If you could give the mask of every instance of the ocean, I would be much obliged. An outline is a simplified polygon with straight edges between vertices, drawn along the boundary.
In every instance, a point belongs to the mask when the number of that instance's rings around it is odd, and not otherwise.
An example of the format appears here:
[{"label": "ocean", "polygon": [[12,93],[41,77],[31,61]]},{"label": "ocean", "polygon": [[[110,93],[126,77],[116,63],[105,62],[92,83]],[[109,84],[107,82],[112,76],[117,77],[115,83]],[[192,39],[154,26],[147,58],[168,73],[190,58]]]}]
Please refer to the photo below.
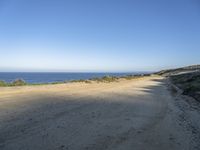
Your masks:
[{"label": "ocean", "polygon": [[59,82],[75,80],[84,79],[88,79],[98,77],[102,77],[107,75],[110,76],[118,76],[131,75],[135,75],[144,73],[144,72],[126,73],[58,73],[48,72],[43,73],[35,72],[0,72],[0,80],[2,80],[6,82],[11,82],[17,79],[22,79],[26,81],[28,83],[46,83]]}]

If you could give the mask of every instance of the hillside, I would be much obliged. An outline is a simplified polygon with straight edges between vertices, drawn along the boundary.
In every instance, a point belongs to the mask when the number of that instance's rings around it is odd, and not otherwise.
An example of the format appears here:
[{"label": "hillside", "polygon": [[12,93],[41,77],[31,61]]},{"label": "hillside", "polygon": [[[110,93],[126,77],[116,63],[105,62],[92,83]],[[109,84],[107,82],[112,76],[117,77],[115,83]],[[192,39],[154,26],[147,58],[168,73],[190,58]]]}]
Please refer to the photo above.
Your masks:
[{"label": "hillside", "polygon": [[165,76],[178,75],[178,74],[191,73],[200,71],[200,65],[191,65],[193,66],[188,66],[174,69],[170,69],[164,70],[161,71],[156,73],[157,74]]},{"label": "hillside", "polygon": [[200,65],[192,65],[194,66],[190,66],[181,68],[166,70],[164,70],[157,73],[160,75],[169,77],[170,81],[174,84],[179,88],[181,89],[183,94],[186,95],[188,95],[194,98],[200,102]]}]

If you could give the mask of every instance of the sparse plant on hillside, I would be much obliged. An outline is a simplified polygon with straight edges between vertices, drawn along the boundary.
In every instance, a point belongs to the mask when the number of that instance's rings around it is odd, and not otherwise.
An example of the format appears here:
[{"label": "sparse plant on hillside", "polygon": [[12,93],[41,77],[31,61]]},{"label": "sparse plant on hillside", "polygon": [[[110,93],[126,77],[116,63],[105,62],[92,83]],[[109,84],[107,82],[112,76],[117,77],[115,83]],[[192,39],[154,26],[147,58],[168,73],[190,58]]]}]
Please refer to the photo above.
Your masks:
[{"label": "sparse plant on hillside", "polygon": [[4,81],[1,80],[0,82],[0,86],[7,86],[8,84]]},{"label": "sparse plant on hillside", "polygon": [[11,86],[20,86],[28,84],[22,79],[18,79],[14,80],[11,84]]}]

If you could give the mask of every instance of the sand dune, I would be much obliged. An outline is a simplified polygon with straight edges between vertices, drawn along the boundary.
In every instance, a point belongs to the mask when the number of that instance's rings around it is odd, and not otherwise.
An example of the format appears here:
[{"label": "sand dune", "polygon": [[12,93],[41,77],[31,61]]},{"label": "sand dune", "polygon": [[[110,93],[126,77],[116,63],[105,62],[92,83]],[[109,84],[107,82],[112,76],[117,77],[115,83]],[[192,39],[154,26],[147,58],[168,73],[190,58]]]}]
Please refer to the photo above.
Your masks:
[{"label": "sand dune", "polygon": [[[198,148],[199,142],[195,136],[192,129],[188,128],[188,120],[182,121],[181,114],[189,112],[180,110],[187,104],[180,102],[177,103],[178,96],[172,95],[168,89],[164,78],[157,76],[153,76],[130,80],[120,80],[119,82],[105,83],[76,83],[52,85],[13,87],[0,88],[0,150],[54,150],[58,149],[79,150],[133,150],[157,150],[193,149]],[[196,131],[200,131],[197,127]]]}]

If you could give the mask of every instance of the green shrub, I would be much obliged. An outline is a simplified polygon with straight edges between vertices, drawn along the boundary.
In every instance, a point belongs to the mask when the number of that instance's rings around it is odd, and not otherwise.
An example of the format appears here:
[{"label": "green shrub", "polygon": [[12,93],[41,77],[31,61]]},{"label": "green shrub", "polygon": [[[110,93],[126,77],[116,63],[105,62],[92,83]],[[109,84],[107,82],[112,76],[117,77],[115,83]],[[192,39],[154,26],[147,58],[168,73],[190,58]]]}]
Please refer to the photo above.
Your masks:
[{"label": "green shrub", "polygon": [[110,76],[104,76],[101,78],[93,78],[89,80],[100,82],[112,82],[117,81],[118,77]]},{"label": "green shrub", "polygon": [[90,80],[86,80],[81,79],[77,80],[73,80],[70,82],[76,82],[74,83],[78,82],[91,83],[91,81]]},{"label": "green shrub", "polygon": [[11,84],[11,86],[20,86],[28,84],[22,79],[18,79],[14,80]]},{"label": "green shrub", "polygon": [[0,81],[0,86],[2,87],[3,86],[7,86],[8,84],[4,81]]},{"label": "green shrub", "polygon": [[102,80],[106,82],[113,82],[117,80],[118,78],[119,77],[109,76],[105,76],[101,78],[103,79]]},{"label": "green shrub", "polygon": [[121,77],[127,80],[131,80],[136,77],[133,75],[129,75]]},{"label": "green shrub", "polygon": [[96,77],[94,78],[88,79],[92,81],[96,81],[100,82],[101,80],[101,78],[98,78]]},{"label": "green shrub", "polygon": [[72,80],[71,82],[84,82],[86,80],[80,79],[76,80]]}]

